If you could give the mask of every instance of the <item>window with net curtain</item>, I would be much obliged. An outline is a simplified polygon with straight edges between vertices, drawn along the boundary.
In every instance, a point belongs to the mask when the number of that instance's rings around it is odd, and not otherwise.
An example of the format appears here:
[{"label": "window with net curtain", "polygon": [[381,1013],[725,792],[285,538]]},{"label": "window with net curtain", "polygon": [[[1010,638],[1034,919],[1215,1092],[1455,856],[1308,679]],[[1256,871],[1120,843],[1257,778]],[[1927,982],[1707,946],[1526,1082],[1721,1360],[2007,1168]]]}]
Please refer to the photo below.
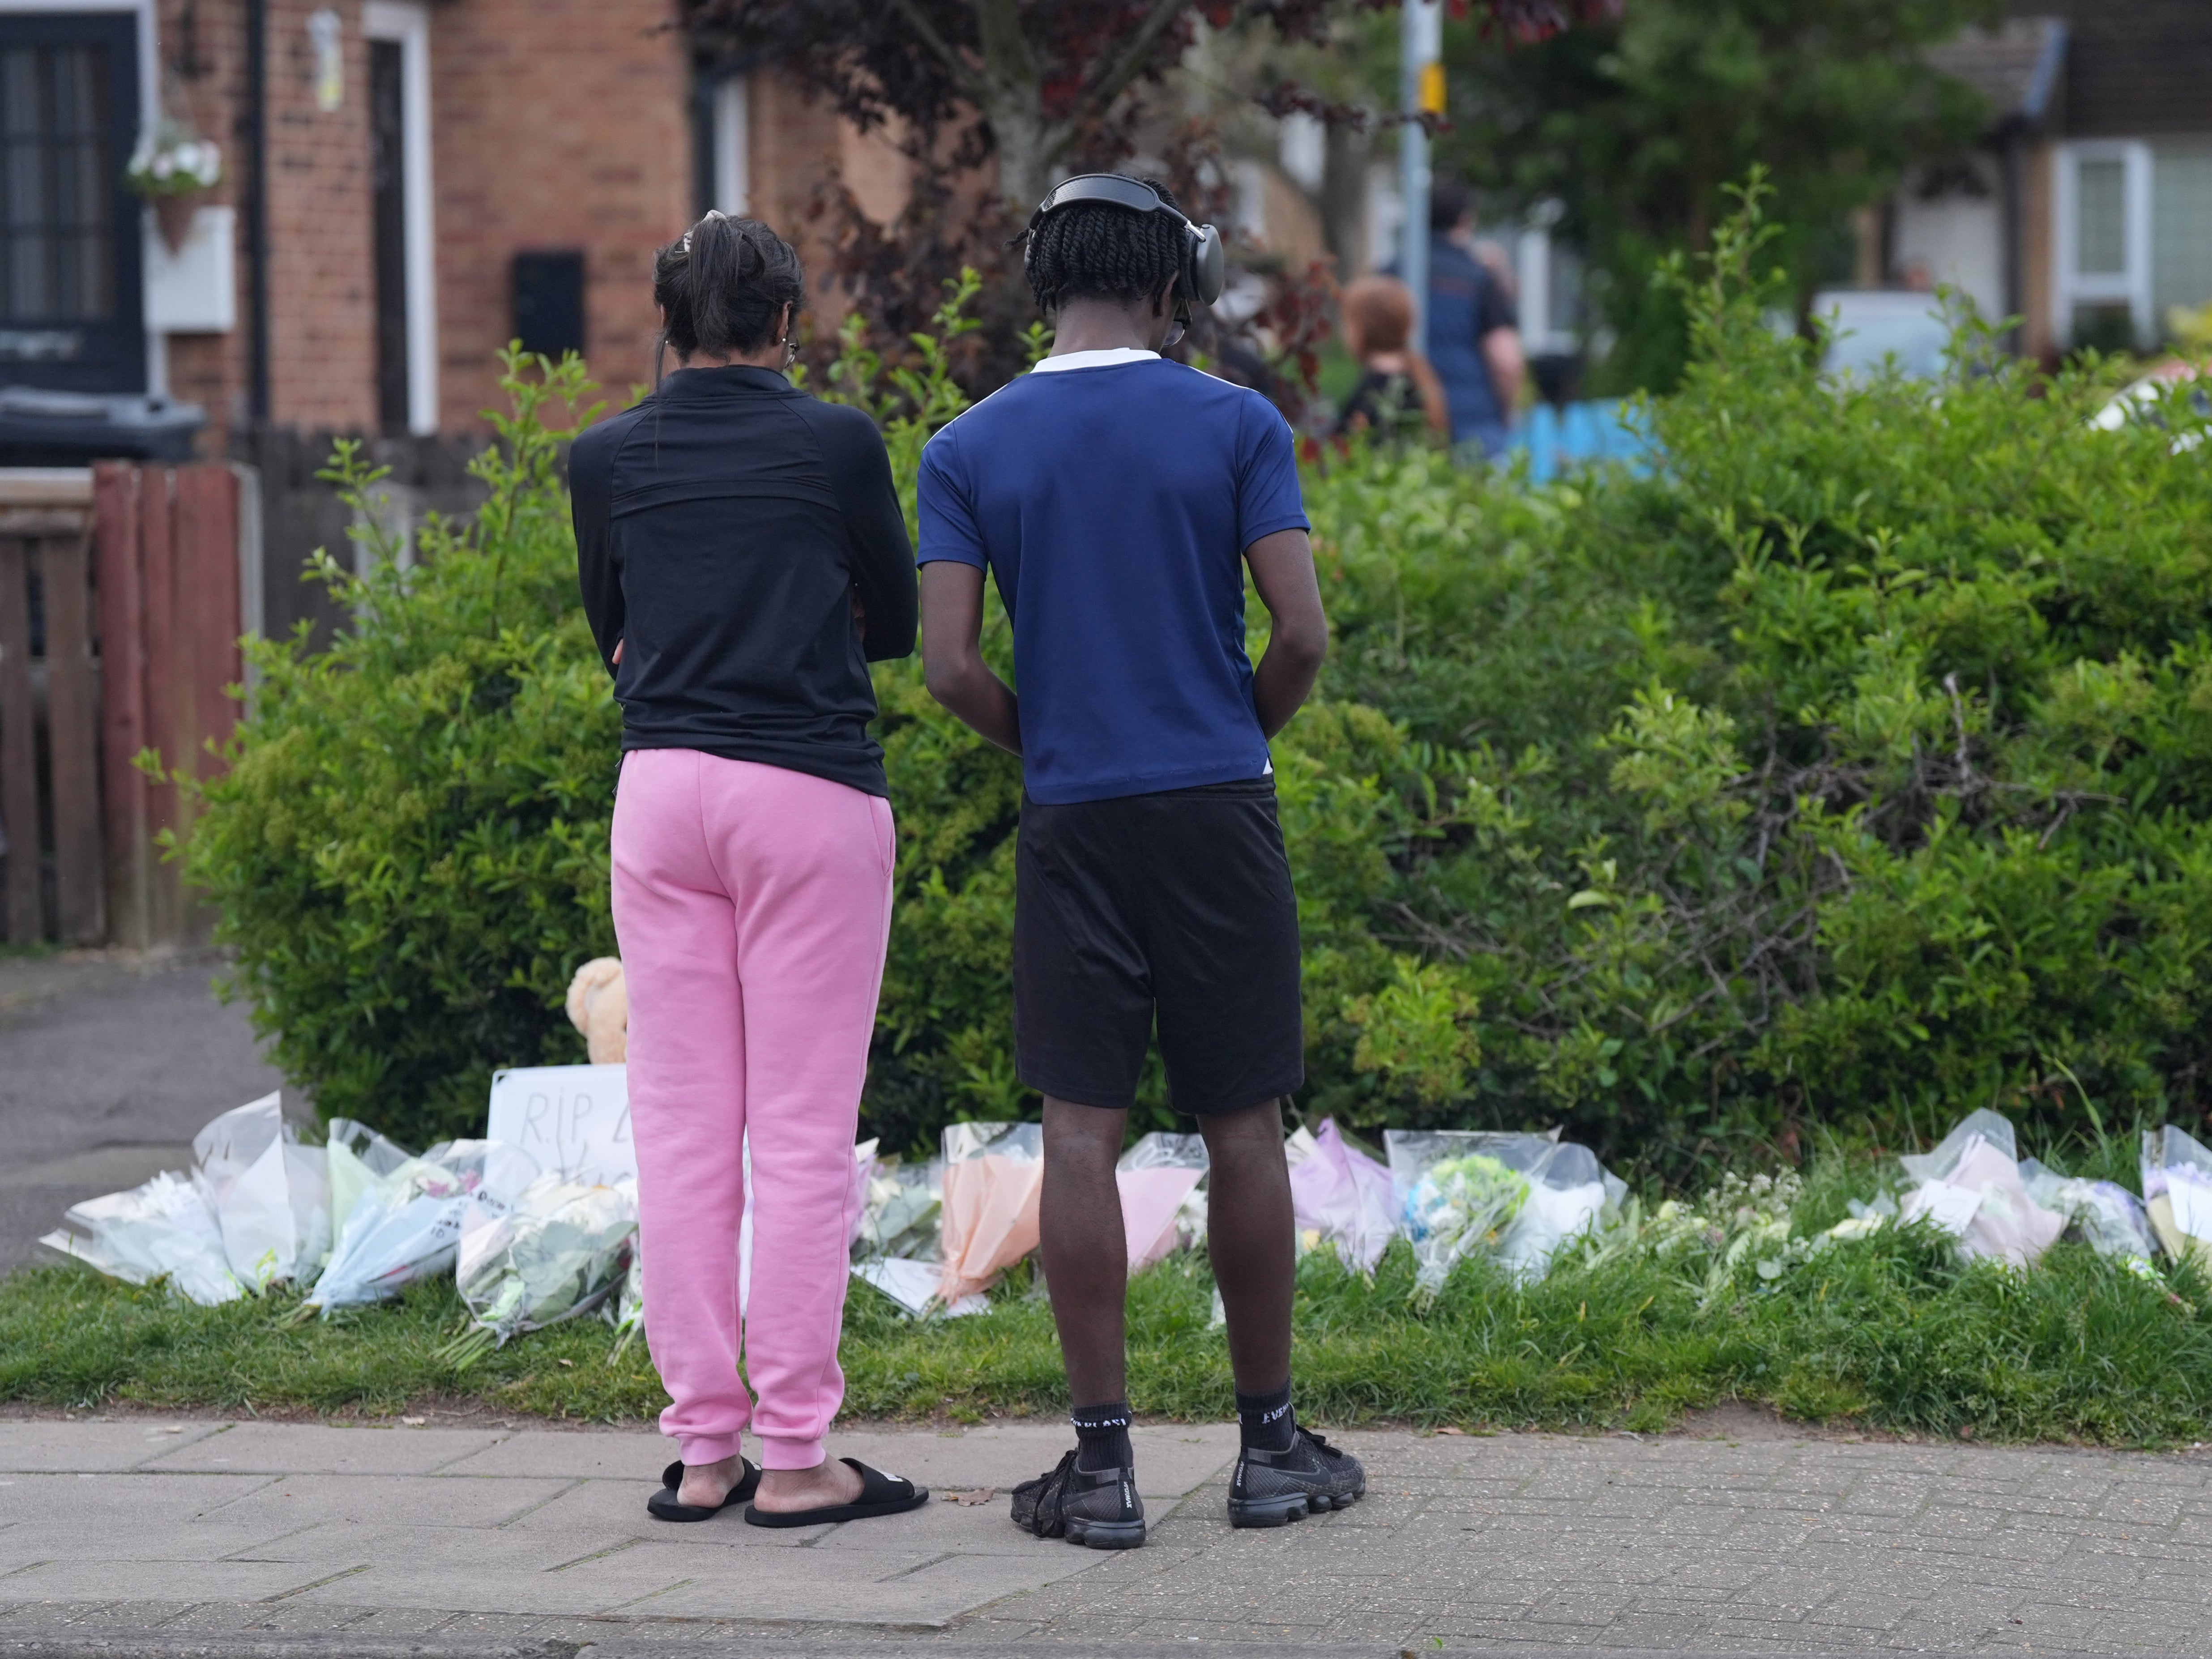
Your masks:
[{"label": "window with net curtain", "polygon": [[112,174],[121,161],[108,153],[105,54],[94,46],[15,45],[0,51],[0,319],[15,325],[104,320],[115,309]]},{"label": "window with net curtain", "polygon": [[2168,327],[2169,313],[2177,308],[2194,309],[2212,304],[2212,137],[2189,143],[2162,144],[2153,148],[2151,287],[2154,320],[2162,332]]}]

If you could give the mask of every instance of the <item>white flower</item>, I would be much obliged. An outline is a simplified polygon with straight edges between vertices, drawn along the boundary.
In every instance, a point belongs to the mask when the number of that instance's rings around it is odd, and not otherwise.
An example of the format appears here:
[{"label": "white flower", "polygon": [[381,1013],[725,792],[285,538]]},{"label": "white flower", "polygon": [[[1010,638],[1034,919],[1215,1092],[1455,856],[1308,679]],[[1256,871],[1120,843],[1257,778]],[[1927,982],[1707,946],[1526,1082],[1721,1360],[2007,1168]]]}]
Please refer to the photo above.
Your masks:
[{"label": "white flower", "polygon": [[175,163],[173,156],[166,153],[155,155],[149,168],[155,178],[165,180],[171,177],[175,169]]}]

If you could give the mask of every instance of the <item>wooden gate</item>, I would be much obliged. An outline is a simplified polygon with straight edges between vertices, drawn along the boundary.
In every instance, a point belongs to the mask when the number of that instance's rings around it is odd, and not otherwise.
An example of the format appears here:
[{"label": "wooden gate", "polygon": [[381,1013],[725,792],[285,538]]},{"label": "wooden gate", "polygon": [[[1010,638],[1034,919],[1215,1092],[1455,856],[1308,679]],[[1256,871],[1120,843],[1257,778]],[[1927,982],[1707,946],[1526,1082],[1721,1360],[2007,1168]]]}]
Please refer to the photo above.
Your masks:
[{"label": "wooden gate", "polygon": [[89,580],[92,488],[89,472],[62,470],[0,473],[0,833],[4,833],[7,938],[16,944],[54,938],[69,944],[99,944],[106,935],[100,828],[96,680]]},{"label": "wooden gate", "polygon": [[160,831],[188,830],[193,805],[189,793],[149,777],[136,764],[142,751],[156,750],[165,766],[208,776],[240,711],[229,690],[243,678],[240,635],[258,623],[259,551],[251,471],[216,463],[167,467],[114,461],[86,471],[0,471],[0,828],[8,836],[1,886],[10,941],[53,940],[67,945],[188,943],[205,937],[210,922],[158,846]]}]

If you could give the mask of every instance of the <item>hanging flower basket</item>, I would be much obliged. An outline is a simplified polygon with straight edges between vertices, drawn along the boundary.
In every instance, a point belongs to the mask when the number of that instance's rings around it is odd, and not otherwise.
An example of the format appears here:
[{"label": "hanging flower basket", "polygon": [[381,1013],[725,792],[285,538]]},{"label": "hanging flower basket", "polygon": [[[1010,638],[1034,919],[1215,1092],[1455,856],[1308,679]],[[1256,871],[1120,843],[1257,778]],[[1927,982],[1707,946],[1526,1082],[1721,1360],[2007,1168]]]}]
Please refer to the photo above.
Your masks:
[{"label": "hanging flower basket", "polygon": [[167,116],[142,136],[125,171],[128,187],[152,204],[161,237],[173,253],[179,252],[190,234],[198,197],[221,181],[222,172],[220,151],[213,143],[199,138],[188,125]]}]

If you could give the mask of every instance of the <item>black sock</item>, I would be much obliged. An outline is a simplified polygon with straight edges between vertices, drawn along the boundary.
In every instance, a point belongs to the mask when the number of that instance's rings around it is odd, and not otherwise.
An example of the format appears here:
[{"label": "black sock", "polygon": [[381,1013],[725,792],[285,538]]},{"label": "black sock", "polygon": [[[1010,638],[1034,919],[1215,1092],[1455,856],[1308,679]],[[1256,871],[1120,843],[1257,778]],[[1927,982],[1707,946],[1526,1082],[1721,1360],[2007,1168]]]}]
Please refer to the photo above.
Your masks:
[{"label": "black sock", "polygon": [[1295,1438],[1295,1419],[1291,1407],[1291,1388],[1287,1381],[1281,1389],[1265,1395],[1247,1395],[1240,1392],[1235,1395],[1242,1443],[1245,1449],[1276,1452],[1288,1450]]},{"label": "black sock", "polygon": [[1132,1416],[1127,1402],[1110,1402],[1078,1408],[1070,1416],[1079,1437],[1079,1446],[1077,1468],[1085,1472],[1133,1467],[1133,1458],[1128,1431]]}]

